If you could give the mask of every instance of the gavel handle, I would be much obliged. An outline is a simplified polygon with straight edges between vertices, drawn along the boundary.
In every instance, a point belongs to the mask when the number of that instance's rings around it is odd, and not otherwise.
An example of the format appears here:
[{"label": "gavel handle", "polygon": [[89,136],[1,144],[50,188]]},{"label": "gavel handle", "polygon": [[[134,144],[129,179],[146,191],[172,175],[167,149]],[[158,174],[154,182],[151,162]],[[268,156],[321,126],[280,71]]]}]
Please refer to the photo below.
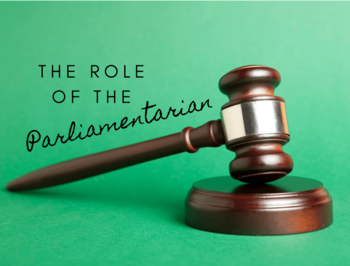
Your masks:
[{"label": "gavel handle", "polygon": [[43,188],[68,183],[130,166],[179,153],[186,151],[192,153],[203,147],[218,147],[225,143],[221,119],[214,121],[210,121],[202,126],[194,129],[190,127],[185,128],[182,132],[151,140],[140,143],[119,148],[82,157],[46,167],[30,173],[18,178],[7,184],[8,191],[19,191]]}]

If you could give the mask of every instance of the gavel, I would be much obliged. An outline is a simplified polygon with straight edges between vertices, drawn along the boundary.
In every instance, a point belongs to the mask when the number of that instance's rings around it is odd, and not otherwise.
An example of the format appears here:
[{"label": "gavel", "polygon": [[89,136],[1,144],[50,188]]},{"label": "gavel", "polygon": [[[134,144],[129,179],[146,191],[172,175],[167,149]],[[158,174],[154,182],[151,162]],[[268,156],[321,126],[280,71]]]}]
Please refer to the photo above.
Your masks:
[{"label": "gavel", "polygon": [[287,123],[284,99],[274,95],[274,91],[280,82],[280,74],[275,69],[259,65],[251,65],[234,69],[223,76],[219,82],[220,91],[229,97],[229,102],[223,105],[221,109],[221,120],[211,121],[197,128],[187,127],[178,133],[139,143],[94,154],[52,165],[27,174],[7,184],[7,189],[11,191],[19,191],[49,187],[71,182],[160,158],[183,152],[193,153],[204,147],[218,147],[225,144],[227,149],[236,153],[236,157],[229,165],[229,171],[232,178],[246,183],[255,184],[267,183],[282,178],[293,170],[293,162],[291,156],[285,153],[282,148],[290,139]]}]

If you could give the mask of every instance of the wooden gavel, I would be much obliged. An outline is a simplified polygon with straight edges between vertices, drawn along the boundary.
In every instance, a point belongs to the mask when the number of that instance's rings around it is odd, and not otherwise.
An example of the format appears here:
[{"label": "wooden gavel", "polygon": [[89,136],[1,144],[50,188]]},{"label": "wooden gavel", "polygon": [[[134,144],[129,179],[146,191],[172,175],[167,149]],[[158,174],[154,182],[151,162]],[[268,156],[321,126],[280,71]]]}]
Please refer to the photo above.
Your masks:
[{"label": "wooden gavel", "polygon": [[229,165],[230,174],[234,179],[253,184],[270,182],[283,177],[292,171],[293,165],[292,158],[282,150],[282,146],[290,140],[283,97],[274,96],[274,89],[280,84],[280,75],[276,70],[265,66],[252,65],[238,68],[229,72],[220,79],[219,86],[220,90],[229,97],[229,102],[223,105],[221,112],[222,120],[210,121],[197,128],[187,127],[178,133],[140,143],[103,152],[71,160],[43,168],[25,175],[7,184],[7,189],[11,191],[18,191],[42,188],[58,185],[79,180],[137,164],[187,151],[193,153],[204,147],[218,147],[225,143],[228,150],[236,152],[236,157]]}]

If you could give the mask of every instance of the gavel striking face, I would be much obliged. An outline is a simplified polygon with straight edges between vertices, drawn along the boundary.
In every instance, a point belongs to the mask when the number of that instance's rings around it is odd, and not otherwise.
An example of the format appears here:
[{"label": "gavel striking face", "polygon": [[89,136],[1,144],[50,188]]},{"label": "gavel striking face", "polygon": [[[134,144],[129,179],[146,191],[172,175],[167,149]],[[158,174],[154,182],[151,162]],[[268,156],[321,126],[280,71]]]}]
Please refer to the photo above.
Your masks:
[{"label": "gavel striking face", "polygon": [[282,151],[282,146],[288,142],[289,138],[284,101],[282,98],[274,95],[274,89],[280,84],[280,74],[275,70],[266,66],[252,65],[232,70],[222,77],[219,83],[220,90],[229,97],[229,102],[223,105],[221,112],[222,120],[211,121],[198,128],[187,127],[182,132],[140,143],[103,152],[79,158],[43,168],[25,175],[7,184],[7,190],[16,191],[41,188],[58,185],[86,178],[152,160],[186,151],[192,153],[203,147],[216,147],[226,144],[227,149],[236,152],[236,157],[229,165],[230,174],[235,179],[248,183],[256,184],[270,182],[281,178],[290,173],[293,167],[292,157]]}]

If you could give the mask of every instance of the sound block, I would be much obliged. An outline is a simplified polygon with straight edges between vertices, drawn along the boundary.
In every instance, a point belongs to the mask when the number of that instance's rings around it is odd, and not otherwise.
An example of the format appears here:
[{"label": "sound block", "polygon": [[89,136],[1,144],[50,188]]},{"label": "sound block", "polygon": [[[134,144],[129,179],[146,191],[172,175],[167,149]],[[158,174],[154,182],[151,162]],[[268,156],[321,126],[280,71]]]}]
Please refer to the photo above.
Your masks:
[{"label": "sound block", "polygon": [[255,185],[245,184],[228,176],[205,179],[195,182],[186,199],[185,217],[187,225],[201,230],[226,234],[249,235],[280,235],[304,233],[319,230],[331,226],[333,219],[332,200],[328,192],[320,181],[306,178],[287,176],[281,179],[267,184]]}]

